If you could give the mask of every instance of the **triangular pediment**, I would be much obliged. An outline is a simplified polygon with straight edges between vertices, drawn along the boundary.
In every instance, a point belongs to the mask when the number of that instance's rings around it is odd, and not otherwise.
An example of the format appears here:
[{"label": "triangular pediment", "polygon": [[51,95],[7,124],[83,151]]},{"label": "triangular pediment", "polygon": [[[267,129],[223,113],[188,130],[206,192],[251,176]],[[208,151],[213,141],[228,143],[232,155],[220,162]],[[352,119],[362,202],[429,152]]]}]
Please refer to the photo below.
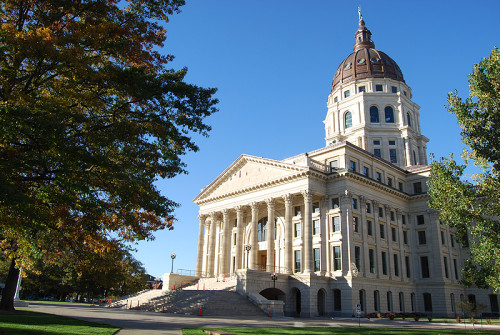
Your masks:
[{"label": "triangular pediment", "polygon": [[217,198],[229,194],[238,193],[246,189],[251,189],[258,186],[275,181],[301,173],[307,170],[307,168],[277,161],[248,155],[242,155],[234,162],[220,175],[209,185],[202,190],[202,192],[193,200],[197,203],[206,199]]}]

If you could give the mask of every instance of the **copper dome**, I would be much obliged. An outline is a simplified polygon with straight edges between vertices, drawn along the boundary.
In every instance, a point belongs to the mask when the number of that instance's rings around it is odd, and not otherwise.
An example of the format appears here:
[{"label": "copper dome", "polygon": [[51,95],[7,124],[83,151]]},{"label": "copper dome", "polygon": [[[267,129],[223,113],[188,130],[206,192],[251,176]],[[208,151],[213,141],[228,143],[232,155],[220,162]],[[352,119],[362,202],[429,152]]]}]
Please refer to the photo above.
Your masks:
[{"label": "copper dome", "polygon": [[374,43],[370,38],[372,33],[366,28],[363,20],[359,20],[359,28],[355,34],[356,42],[354,46],[354,52],[349,55],[339,66],[335,74],[332,85],[332,91],[337,87],[339,83],[347,83],[355,80],[369,78],[388,78],[404,82],[404,77],[397,63],[386,54],[374,48]]}]

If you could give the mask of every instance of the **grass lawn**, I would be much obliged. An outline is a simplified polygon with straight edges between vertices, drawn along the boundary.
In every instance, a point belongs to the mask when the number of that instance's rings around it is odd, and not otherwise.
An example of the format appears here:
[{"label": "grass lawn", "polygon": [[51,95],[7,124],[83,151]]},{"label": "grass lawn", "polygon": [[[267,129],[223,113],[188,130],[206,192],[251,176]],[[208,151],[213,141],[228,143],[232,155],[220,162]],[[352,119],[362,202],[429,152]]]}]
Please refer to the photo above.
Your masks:
[{"label": "grass lawn", "polygon": [[[352,326],[350,327],[316,327],[294,328],[209,328],[212,330],[222,330],[226,332],[241,335],[259,334],[266,335],[291,334],[304,335],[340,334],[344,335],[365,334],[376,335],[399,334],[411,335],[434,334],[440,334],[444,335],[449,334],[498,334],[498,331],[475,330],[443,329],[406,328],[388,327],[362,327]],[[182,330],[183,335],[198,335],[205,334],[202,330],[208,328],[186,328]]]},{"label": "grass lawn", "polygon": [[107,325],[94,323],[55,315],[32,312],[19,309],[14,312],[0,312],[0,330],[7,334],[32,335],[30,334],[47,335],[58,335],[56,334],[73,335],[82,334],[111,335],[117,332],[119,328]]}]

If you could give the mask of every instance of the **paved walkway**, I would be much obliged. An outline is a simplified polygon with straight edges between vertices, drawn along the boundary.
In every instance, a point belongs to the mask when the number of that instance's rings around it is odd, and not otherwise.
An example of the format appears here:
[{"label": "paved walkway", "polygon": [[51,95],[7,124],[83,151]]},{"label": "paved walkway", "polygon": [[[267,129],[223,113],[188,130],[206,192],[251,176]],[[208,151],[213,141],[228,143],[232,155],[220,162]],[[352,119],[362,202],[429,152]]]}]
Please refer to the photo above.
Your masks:
[{"label": "paved walkway", "polygon": [[[181,328],[216,327],[300,327],[319,326],[324,327],[347,326],[357,326],[357,319],[302,318],[269,318],[265,316],[239,317],[229,317],[225,318],[217,317],[209,317],[149,312],[101,307],[81,304],[51,304],[30,302],[29,310],[65,316],[88,321],[107,324],[123,328],[116,334],[121,335],[155,335],[159,334],[182,335]],[[378,320],[361,319],[361,326],[390,326],[420,328],[459,328],[463,329],[463,325],[455,324],[443,324],[423,322]],[[500,326],[490,326],[482,325],[483,329],[500,330]],[[468,330],[471,325],[467,325]]]}]

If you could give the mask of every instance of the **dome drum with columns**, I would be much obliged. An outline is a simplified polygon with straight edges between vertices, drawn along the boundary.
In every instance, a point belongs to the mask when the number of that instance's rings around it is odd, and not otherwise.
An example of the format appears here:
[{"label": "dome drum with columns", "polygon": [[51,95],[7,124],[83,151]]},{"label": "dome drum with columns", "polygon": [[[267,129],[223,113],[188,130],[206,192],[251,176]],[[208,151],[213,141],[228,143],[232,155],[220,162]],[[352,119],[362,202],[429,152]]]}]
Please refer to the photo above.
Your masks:
[{"label": "dome drum with columns", "polygon": [[[428,140],[421,132],[418,105],[413,102],[411,93],[397,64],[386,54],[376,50],[364,22],[360,20],[353,53],[342,62],[334,77],[331,93],[328,97],[325,123],[326,147],[279,161],[243,154],[193,200],[200,208],[196,275],[202,277],[237,275],[237,291],[243,295],[258,295],[261,299],[282,299],[284,315],[316,316],[337,315],[350,317],[359,303],[363,315],[374,312],[418,312],[440,316],[455,316],[458,299],[473,296],[476,301],[496,311],[492,291],[461,287],[461,270],[469,250],[457,242],[455,230],[440,223],[436,212],[427,207],[426,183],[431,169],[427,164],[426,144]],[[278,280],[274,289],[270,276],[278,273]]]}]

